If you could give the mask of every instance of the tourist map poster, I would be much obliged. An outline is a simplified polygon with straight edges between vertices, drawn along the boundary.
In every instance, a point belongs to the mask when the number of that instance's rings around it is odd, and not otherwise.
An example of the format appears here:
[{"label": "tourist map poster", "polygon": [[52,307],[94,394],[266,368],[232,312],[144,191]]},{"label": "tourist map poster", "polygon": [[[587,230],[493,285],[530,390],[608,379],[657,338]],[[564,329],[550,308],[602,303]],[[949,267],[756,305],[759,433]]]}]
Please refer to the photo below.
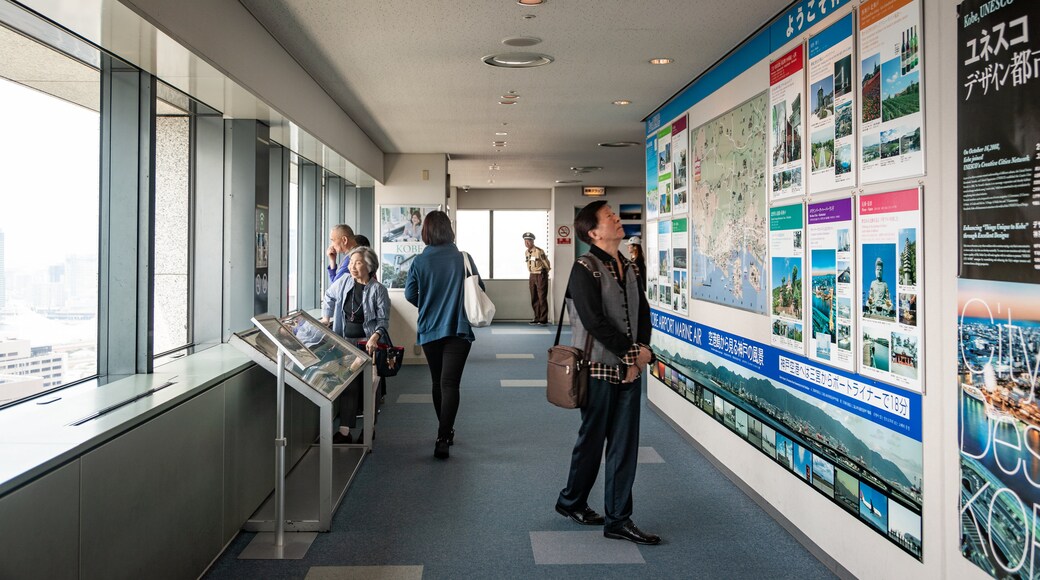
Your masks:
[{"label": "tourist map poster", "polygon": [[810,317],[809,358],[849,371],[854,370],[854,299],[853,252],[854,242],[853,201],[850,197],[808,205],[807,213],[807,256],[810,279],[809,292],[811,306]]},{"label": "tourist map poster", "polygon": [[923,129],[923,98],[921,90],[921,79],[923,48],[919,0],[867,0],[859,8],[860,103],[861,136],[860,169],[861,184],[871,183],[920,175],[924,174]]},{"label": "tourist map poster", "polygon": [[689,163],[688,154],[689,146],[687,126],[688,120],[687,115],[683,115],[672,123],[671,129],[672,133],[672,168],[673,200],[672,209],[673,213],[685,215],[689,208],[688,189],[688,169]]},{"label": "tourist map poster", "polygon": [[856,140],[854,129],[854,81],[853,16],[851,13],[808,41],[810,166],[809,181],[809,192],[815,194],[840,188],[853,188],[856,182],[854,156]]},{"label": "tourist map poster", "polygon": [[692,131],[693,178],[690,187],[691,194],[690,231],[691,251],[690,278],[691,296],[695,298],[765,314],[768,308],[766,271],[768,222],[767,195],[767,93],[763,92]]},{"label": "tourist map poster", "polygon": [[667,125],[657,133],[657,143],[656,150],[658,162],[658,188],[659,206],[658,210],[660,216],[669,216],[672,212],[672,148],[671,125]]},{"label": "tourist map poster", "polygon": [[658,165],[656,149],[657,139],[655,135],[647,139],[646,144],[646,215],[648,220],[657,218],[659,214],[658,181]]},{"label": "tourist map poster", "polygon": [[921,283],[921,252],[918,243],[921,222],[920,203],[920,189],[916,188],[859,197],[857,240],[857,270],[860,289],[858,328],[862,358],[860,374],[920,392],[923,363],[922,327],[920,317],[923,312],[923,289]]},{"label": "tourist map poster", "polygon": [[804,316],[804,263],[804,206],[800,204],[772,207],[770,213],[769,239],[771,266],[770,270],[771,308],[771,340],[774,345],[795,352],[804,353],[805,347]]},{"label": "tourist map poster", "polygon": [[845,510],[853,518],[872,529],[914,557],[922,559],[922,534],[923,452],[921,440],[921,395],[873,381],[843,370],[817,365],[803,357],[658,310],[651,310],[652,348],[657,358],[649,368],[653,376],[790,473]]},{"label": "tourist map poster", "polygon": [[421,231],[422,223],[428,212],[440,209],[440,206],[380,206],[379,211],[380,218],[381,264],[378,274],[380,282],[388,289],[404,289],[408,271],[415,257],[425,249],[425,245],[421,240]]},{"label": "tourist map poster", "polygon": [[645,276],[646,290],[648,302],[653,305],[658,303],[659,290],[658,285],[658,275],[659,269],[658,264],[659,258],[657,250],[658,242],[657,230],[658,226],[657,222],[648,221],[646,225],[646,234],[643,239],[644,245],[646,268]]},{"label": "tourist map poster", "polygon": [[689,311],[688,300],[688,251],[689,245],[688,218],[672,219],[672,236],[671,241],[672,263],[671,281],[672,285],[672,310],[685,315]]},{"label": "tourist map poster", "polygon": [[971,0],[960,4],[961,21],[958,27],[958,150],[962,156],[959,167],[960,276],[968,278],[1040,283],[1040,66],[1040,2],[1001,3],[995,10],[992,3]]},{"label": "tourist map poster", "polygon": [[959,512],[961,551],[965,557],[995,578],[1036,579],[1035,553],[1040,529],[1036,516],[1040,507],[1040,445],[1040,412],[1037,405],[1040,332],[1040,303],[1035,285],[1002,282],[960,279],[958,283],[958,348],[955,361],[958,367],[960,472],[957,488],[960,492]]},{"label": "tourist map poster", "polygon": [[658,303],[671,309],[672,303],[671,264],[672,264],[671,249],[671,240],[672,230],[671,220],[662,220],[658,222],[657,238],[658,274]]},{"label": "tourist map poster", "polygon": [[771,113],[770,124],[771,177],[770,184],[771,200],[799,196],[804,193],[803,178],[803,137],[804,133],[803,118],[803,94],[805,81],[804,46],[800,45],[770,64],[769,73],[770,77],[769,100]]}]

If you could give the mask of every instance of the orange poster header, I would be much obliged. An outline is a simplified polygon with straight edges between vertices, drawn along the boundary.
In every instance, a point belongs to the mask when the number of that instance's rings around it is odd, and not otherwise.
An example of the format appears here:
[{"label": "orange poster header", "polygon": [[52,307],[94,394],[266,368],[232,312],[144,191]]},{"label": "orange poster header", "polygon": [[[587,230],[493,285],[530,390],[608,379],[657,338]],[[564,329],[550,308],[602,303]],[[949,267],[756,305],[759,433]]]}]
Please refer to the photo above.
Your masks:
[{"label": "orange poster header", "polygon": [[859,11],[860,29],[863,30],[898,10],[917,0],[868,0],[861,5]]}]

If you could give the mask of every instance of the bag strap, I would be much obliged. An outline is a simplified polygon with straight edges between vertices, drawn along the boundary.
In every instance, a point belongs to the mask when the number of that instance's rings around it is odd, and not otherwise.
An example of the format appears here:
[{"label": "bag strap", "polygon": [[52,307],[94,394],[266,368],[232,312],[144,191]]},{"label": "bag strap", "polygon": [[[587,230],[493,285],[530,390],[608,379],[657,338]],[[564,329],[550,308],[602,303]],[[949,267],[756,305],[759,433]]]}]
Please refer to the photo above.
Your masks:
[{"label": "bag strap", "polygon": [[[555,337],[554,346],[559,345],[562,331],[562,321],[566,306],[567,297],[566,296],[569,289],[568,285],[565,295],[558,320],[558,325],[557,332]],[[582,352],[582,361],[583,365],[587,365],[589,362],[589,358],[592,347],[592,334],[586,331],[586,337],[584,350]]]},{"label": "bag strap", "polygon": [[473,275],[470,268],[470,263],[472,259],[467,252],[463,251],[462,252],[464,262],[464,266],[467,278]]}]

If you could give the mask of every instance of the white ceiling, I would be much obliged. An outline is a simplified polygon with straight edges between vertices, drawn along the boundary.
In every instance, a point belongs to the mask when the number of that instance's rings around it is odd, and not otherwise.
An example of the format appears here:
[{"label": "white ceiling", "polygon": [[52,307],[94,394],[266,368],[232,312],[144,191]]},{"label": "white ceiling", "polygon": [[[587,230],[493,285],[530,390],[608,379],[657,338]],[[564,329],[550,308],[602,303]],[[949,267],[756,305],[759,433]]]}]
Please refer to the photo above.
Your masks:
[{"label": "white ceiling", "polygon": [[[577,177],[592,185],[641,186],[644,179],[644,147],[617,149],[597,147],[598,141],[644,141],[642,119],[789,4],[788,0],[677,0],[609,1],[547,0],[543,6],[524,7],[511,0],[239,0],[371,138],[386,153],[449,153],[452,185],[480,187],[552,187],[557,179],[572,179],[571,166],[602,166],[604,170]],[[519,50],[547,53],[556,59],[551,65],[532,69],[499,69],[481,63],[483,55]],[[503,46],[502,39],[521,35],[540,37],[544,42],[528,49]],[[499,106],[500,97],[513,89],[521,96],[517,105]],[[661,56],[674,58],[674,64],[654,67],[646,61]],[[508,144],[498,152],[491,142],[503,138]],[[622,97],[633,104],[619,107],[611,102]],[[487,168],[495,162],[502,168],[496,172]],[[493,135],[504,129],[507,138]]]}]

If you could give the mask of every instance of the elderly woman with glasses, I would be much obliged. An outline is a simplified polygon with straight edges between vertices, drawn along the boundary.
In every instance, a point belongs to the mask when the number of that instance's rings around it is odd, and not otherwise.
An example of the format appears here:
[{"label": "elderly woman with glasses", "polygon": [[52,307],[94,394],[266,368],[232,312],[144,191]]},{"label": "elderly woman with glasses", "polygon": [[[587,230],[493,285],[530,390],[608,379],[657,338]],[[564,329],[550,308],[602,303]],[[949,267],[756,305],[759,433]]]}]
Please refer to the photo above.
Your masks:
[{"label": "elderly woman with glasses", "polygon": [[[323,301],[322,322],[330,324],[334,332],[352,342],[367,340],[368,353],[373,356],[380,341],[389,334],[390,300],[387,289],[373,277],[380,263],[370,247],[360,246],[353,249],[348,255],[350,276],[344,276],[338,279],[326,290]],[[360,408],[361,380],[356,380],[340,395],[340,427],[333,439],[333,443],[352,443],[350,429],[356,426],[356,417]],[[381,378],[380,391],[385,389]]]}]

